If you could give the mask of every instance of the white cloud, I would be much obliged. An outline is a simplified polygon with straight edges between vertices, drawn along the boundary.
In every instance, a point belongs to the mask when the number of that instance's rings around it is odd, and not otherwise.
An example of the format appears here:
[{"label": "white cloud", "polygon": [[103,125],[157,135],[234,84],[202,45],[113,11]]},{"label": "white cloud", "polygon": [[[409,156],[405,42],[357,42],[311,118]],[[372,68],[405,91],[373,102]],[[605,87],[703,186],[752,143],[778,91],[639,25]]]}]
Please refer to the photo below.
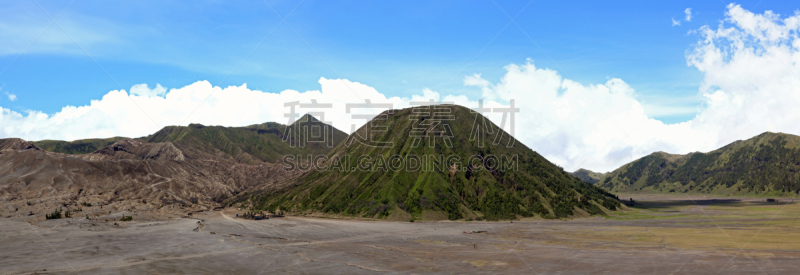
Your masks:
[{"label": "white cloud", "polygon": [[679,20],[675,20],[674,18],[670,19],[672,20],[672,26],[679,26],[681,25],[681,21]]},{"label": "white cloud", "polygon": [[652,104],[642,103],[644,109],[646,113],[649,117],[662,117],[683,116],[692,115],[698,113],[698,107],[694,106],[672,106],[661,103],[656,104]]},{"label": "white cloud", "polygon": [[[85,138],[118,136],[137,137],[150,134],[167,125],[186,125],[190,123],[200,123],[208,125],[243,126],[273,121],[283,123],[289,123],[283,114],[289,110],[283,103],[294,101],[310,103],[312,98],[322,103],[333,103],[333,108],[325,112],[324,121],[330,121],[339,129],[349,132],[351,124],[362,125],[365,121],[350,119],[351,115],[346,113],[345,103],[357,103],[367,99],[375,103],[393,102],[396,108],[405,107],[410,99],[388,98],[371,87],[355,82],[344,80],[320,78],[321,90],[301,92],[290,90],[286,90],[279,93],[271,93],[248,89],[246,85],[222,88],[213,86],[208,81],[200,81],[181,88],[168,90],[158,84],[152,90],[145,84],[133,85],[131,92],[114,90],[84,106],[67,106],[57,113],[50,115],[37,111],[30,111],[23,114],[0,106],[0,138],[11,137],[19,137],[30,140],[53,139],[73,140]],[[379,114],[383,109],[374,108],[370,110],[355,110],[354,113]],[[316,110],[306,109],[298,109],[300,114]],[[427,95],[439,97],[436,93],[428,90]]]},{"label": "white cloud", "polygon": [[[527,130],[516,135],[520,140],[546,157],[570,170],[582,167],[605,172],[633,160],[656,151],[684,154],[695,151],[709,151],[740,139],[747,139],[766,131],[791,133],[800,136],[800,113],[795,111],[800,104],[800,24],[800,13],[784,18],[769,11],[757,15],[734,4],[728,6],[725,19],[716,29],[706,26],[699,29],[700,40],[687,55],[687,63],[704,73],[704,79],[698,92],[703,101],[703,106],[692,120],[682,123],[666,124],[652,118],[653,112],[647,112],[630,87],[621,80],[613,78],[604,84],[586,86],[568,79],[563,79],[554,71],[537,68],[532,64],[507,66],[508,73],[495,85],[475,75],[465,78],[465,84],[481,87],[487,97],[502,99],[516,98],[523,111],[518,127]],[[677,113],[690,110],[665,110]]]},{"label": "white cloud", "polygon": [[152,89],[149,88],[147,84],[137,84],[132,86],[130,90],[130,94],[135,95],[149,97],[158,97],[163,96],[166,92],[166,88],[162,87],[160,84],[156,84],[156,87]]},{"label": "white cloud", "polygon": [[684,10],[685,16],[685,20],[688,22],[690,22],[692,17],[692,13],[691,8],[687,8]]},{"label": "white cloud", "polygon": [[7,92],[3,93],[6,95],[9,100],[13,102],[14,101],[16,101],[17,97],[15,94]]},{"label": "white cloud", "polygon": [[[657,113],[683,113],[689,110],[658,110],[659,106],[648,106],[639,100],[640,96],[624,80],[613,78],[601,84],[585,85],[563,77],[553,70],[536,67],[530,60],[523,64],[512,64],[505,67],[506,73],[496,84],[476,74],[465,77],[463,84],[481,89],[486,105],[492,107],[506,105],[512,98],[521,110],[516,119],[516,137],[529,147],[568,170],[583,168],[599,171],[608,171],[655,151],[682,153],[713,150],[738,139],[746,139],[766,131],[800,134],[800,114],[795,110],[800,104],[800,30],[800,15],[783,18],[771,12],[755,14],[736,5],[728,5],[724,22],[715,28],[704,26],[698,32],[701,40],[687,53],[687,63],[704,73],[704,79],[698,92],[703,104],[695,118],[683,123],[667,124],[652,118]],[[409,102],[431,99],[447,101],[474,108],[478,102],[459,95],[442,95],[428,88],[408,98],[388,97],[368,85],[347,80],[319,78],[320,90],[301,92],[293,90],[271,93],[249,89],[245,86],[216,87],[204,80],[181,88],[168,90],[157,84],[152,90],[145,84],[135,85],[130,91],[113,91],[85,106],[68,106],[52,115],[31,111],[24,114],[0,107],[0,137],[20,137],[31,140],[123,136],[136,137],[150,134],[167,125],[198,123],[209,125],[241,126],[271,121],[286,123],[284,103],[294,101],[309,103],[314,99],[321,103],[333,103],[333,108],[325,110],[325,121],[346,132],[363,124],[365,120],[353,120],[344,105],[370,100],[374,103],[393,103],[395,108],[407,107]],[[378,114],[383,108],[355,110],[355,113]],[[490,117],[498,123],[501,117],[493,113]],[[302,113],[314,110],[297,110]]]},{"label": "white cloud", "polygon": [[[133,86],[130,93],[123,91],[111,91],[102,98],[80,107],[68,106],[53,115],[33,111],[23,114],[7,109],[0,110],[0,137],[21,137],[28,140],[55,139],[73,140],[82,138],[120,136],[136,137],[151,134],[164,126],[193,123],[211,125],[242,126],[272,121],[288,123],[284,115],[288,110],[283,103],[294,101],[309,103],[314,99],[321,103],[333,103],[330,109],[298,109],[300,114],[312,111],[325,111],[322,119],[347,132],[362,125],[366,121],[353,119],[346,111],[345,104],[363,102],[369,100],[374,103],[392,103],[394,108],[408,107],[411,102],[432,100],[452,102],[469,107],[477,107],[478,103],[462,95],[442,95],[429,89],[407,98],[387,97],[370,86],[347,80],[319,78],[320,90],[301,92],[288,89],[277,94],[248,89],[246,85],[222,88],[212,86],[208,81],[200,81],[181,88],[168,90],[158,84],[151,90],[145,83]],[[612,79],[603,84],[587,86],[562,77],[554,70],[537,68],[530,60],[522,65],[511,64],[505,67],[507,71],[499,83],[493,83],[476,74],[465,78],[465,85],[480,87],[488,107],[504,106],[513,98],[521,110],[515,123],[517,138],[549,159],[567,168],[586,167],[598,170],[608,170],[637,156],[650,153],[655,147],[672,152],[685,149],[672,143],[679,139],[679,145],[707,148],[702,139],[687,139],[680,135],[689,132],[687,124],[667,125],[648,117],[642,105],[636,99],[634,90],[620,79]],[[354,110],[353,113],[374,114],[381,112],[384,108]],[[502,114],[490,114],[490,118],[499,124]]]},{"label": "white cloud", "polygon": [[707,26],[700,29],[702,39],[688,56],[688,64],[695,67],[706,75],[699,91],[706,99],[706,108],[695,118],[695,123],[700,123],[709,128],[714,128],[720,135],[716,145],[722,145],[737,139],[747,138],[765,131],[782,131],[799,135],[800,115],[795,111],[800,104],[800,62],[800,39],[796,36],[800,31],[800,13],[783,19],[769,10],[762,14],[755,14],[742,8],[738,5],[731,4],[727,6],[726,18],[715,30]]},{"label": "white cloud", "polygon": [[516,133],[518,139],[550,160],[571,170],[583,167],[601,171],[607,171],[633,159],[657,150],[684,151],[688,148],[707,148],[711,142],[707,140],[686,138],[687,133],[694,137],[703,135],[702,130],[694,129],[690,123],[683,123],[667,125],[648,116],[643,106],[636,98],[635,91],[624,81],[613,78],[602,84],[586,86],[569,79],[564,79],[554,70],[537,68],[532,62],[521,65],[509,65],[505,76],[497,84],[491,84],[476,75],[464,79],[467,85],[482,87],[485,96],[503,102],[514,99],[521,110],[516,125],[517,129],[526,129]]}]

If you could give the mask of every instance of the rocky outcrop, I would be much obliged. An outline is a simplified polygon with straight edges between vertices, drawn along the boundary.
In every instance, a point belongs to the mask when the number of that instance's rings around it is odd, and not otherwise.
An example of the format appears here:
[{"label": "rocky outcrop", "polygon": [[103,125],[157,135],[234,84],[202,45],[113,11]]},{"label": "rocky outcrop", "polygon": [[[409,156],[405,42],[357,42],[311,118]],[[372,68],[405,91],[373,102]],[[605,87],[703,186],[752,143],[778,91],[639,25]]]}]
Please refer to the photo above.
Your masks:
[{"label": "rocky outcrop", "polygon": [[32,143],[19,138],[8,138],[6,139],[0,139],[0,151],[5,150],[43,150]]},{"label": "rocky outcrop", "polygon": [[144,160],[173,161],[184,161],[186,158],[181,150],[175,147],[171,142],[155,143],[148,143],[139,141],[132,139],[123,139],[109,146],[103,148],[93,153],[86,155],[84,159],[93,160],[127,159]]}]

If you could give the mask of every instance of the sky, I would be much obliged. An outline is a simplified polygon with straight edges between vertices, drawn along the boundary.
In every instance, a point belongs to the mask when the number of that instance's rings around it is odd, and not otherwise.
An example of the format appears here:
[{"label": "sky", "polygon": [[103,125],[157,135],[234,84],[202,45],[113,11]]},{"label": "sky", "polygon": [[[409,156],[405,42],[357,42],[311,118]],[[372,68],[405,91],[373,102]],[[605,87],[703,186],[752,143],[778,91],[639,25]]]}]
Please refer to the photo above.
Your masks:
[{"label": "sky", "polygon": [[450,101],[473,108],[483,99],[487,106],[506,107],[513,99],[520,107],[514,135],[522,142],[569,171],[582,168],[605,172],[655,151],[674,153],[707,152],[736,140],[749,138],[765,131],[800,134],[800,117],[792,113],[800,100],[796,83],[800,78],[797,4],[786,1],[616,1],[612,3],[561,1],[257,1],[194,1],[190,3],[173,1],[34,1],[0,2],[0,116],[0,138],[19,137],[27,140],[100,138],[115,136],[142,137],[168,125],[202,124],[240,126],[272,121],[287,123],[283,103],[296,100],[334,102],[334,110],[326,110],[328,119],[338,128],[347,132],[361,124],[345,112],[344,103],[373,102],[392,102],[397,109],[414,101],[432,99]]}]

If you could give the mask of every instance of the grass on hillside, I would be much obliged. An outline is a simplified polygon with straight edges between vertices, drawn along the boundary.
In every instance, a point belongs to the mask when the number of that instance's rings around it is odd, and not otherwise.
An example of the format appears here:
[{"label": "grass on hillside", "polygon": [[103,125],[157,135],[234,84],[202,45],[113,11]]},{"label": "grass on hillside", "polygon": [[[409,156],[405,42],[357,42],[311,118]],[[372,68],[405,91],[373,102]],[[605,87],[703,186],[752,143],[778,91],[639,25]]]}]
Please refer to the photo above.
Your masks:
[{"label": "grass on hillside", "polygon": [[305,116],[289,126],[273,122],[241,127],[208,126],[197,124],[191,124],[187,126],[169,126],[151,135],[138,139],[145,142],[171,142],[183,150],[187,150],[189,154],[194,153],[206,154],[217,157],[221,156],[241,163],[252,164],[260,162],[280,163],[283,155],[315,155],[328,153],[333,147],[346,138],[346,134],[333,127],[328,128],[332,141],[328,144],[321,142],[310,142],[300,145],[298,136],[308,135],[311,126],[328,126],[310,116]]},{"label": "grass on hillside", "polygon": [[625,165],[610,173],[596,185],[613,192],[649,193],[704,194],[733,195],[760,195],[765,196],[792,195],[800,193],[800,146],[800,137],[791,135],[776,133],[765,133],[747,140],[734,142],[717,150],[706,153],[693,153],[685,155],[672,155],[661,152],[654,153]]},{"label": "grass on hillside", "polygon": [[[476,116],[465,107],[453,106],[454,121],[448,121],[447,130],[438,134],[434,132],[424,139],[417,139],[408,133],[429,117],[416,118],[412,109],[398,110],[383,121],[375,122],[384,124],[387,130],[380,133],[374,140],[392,142],[394,146],[387,148],[357,144],[350,146],[341,144],[331,152],[325,165],[332,168],[307,173],[293,189],[264,195],[253,199],[254,208],[273,211],[278,208],[300,213],[318,212],[374,218],[386,218],[394,211],[404,211],[416,219],[441,215],[445,219],[455,220],[481,217],[489,220],[512,219],[537,216],[552,218],[565,218],[582,211],[592,215],[601,215],[610,210],[615,210],[619,204],[615,197],[600,189],[583,182],[547,160],[518,141],[506,146],[514,138],[492,123],[495,132],[483,134],[487,141],[482,146],[477,139],[470,139]],[[408,161],[408,156],[426,156],[437,158],[422,163],[420,170],[402,169],[395,171],[376,165],[365,171],[341,171],[357,166],[359,156],[368,156],[373,160],[382,159],[389,163],[392,155]],[[514,158],[514,168],[490,171],[488,163],[473,163],[475,170],[465,163],[474,156],[496,156],[500,162]],[[461,164],[451,177],[447,168],[453,163]],[[348,159],[336,159],[334,155],[351,157]],[[442,156],[453,157],[459,161],[442,158]],[[445,140],[451,142],[452,146],[447,146]],[[492,140],[502,140],[498,145]],[[357,134],[366,130],[362,127]]]}]

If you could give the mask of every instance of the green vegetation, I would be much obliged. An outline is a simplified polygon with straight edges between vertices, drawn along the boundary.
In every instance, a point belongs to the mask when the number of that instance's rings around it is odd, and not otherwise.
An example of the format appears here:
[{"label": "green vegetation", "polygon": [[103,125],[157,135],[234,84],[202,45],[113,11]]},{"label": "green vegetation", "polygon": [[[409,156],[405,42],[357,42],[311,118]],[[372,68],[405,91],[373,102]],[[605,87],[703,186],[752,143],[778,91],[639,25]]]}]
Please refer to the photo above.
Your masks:
[{"label": "green vegetation", "polygon": [[55,210],[54,212],[50,214],[46,214],[46,219],[61,219],[62,217],[62,212],[59,210]]},{"label": "green vegetation", "polygon": [[581,168],[581,169],[571,173],[573,175],[579,178],[584,182],[588,183],[593,184],[601,180],[606,174],[607,173],[600,173]]},{"label": "green vegetation", "polygon": [[86,154],[94,152],[102,148],[110,145],[125,138],[121,137],[112,137],[114,138],[98,139],[88,139],[71,141],[49,140],[36,141],[32,143],[46,151],[69,154]]},{"label": "green vegetation", "polygon": [[[433,215],[453,220],[469,218],[493,220],[536,216],[548,218],[561,218],[576,214],[575,210],[579,209],[593,215],[617,209],[619,202],[615,196],[581,181],[516,140],[493,123],[468,109],[460,106],[452,106],[454,119],[443,121],[450,127],[423,126],[426,119],[438,120],[441,115],[421,115],[409,109],[397,110],[393,114],[385,112],[353,134],[350,138],[367,137],[368,126],[385,126],[383,130],[370,132],[374,141],[394,143],[390,147],[368,146],[356,141],[340,143],[321,164],[329,169],[311,170],[301,178],[296,186],[252,197],[254,208],[272,210],[281,209],[296,213],[323,212],[338,215],[378,218],[386,218],[396,211],[408,212],[413,219]],[[485,139],[482,147],[477,138],[470,138],[475,120],[487,123],[476,136]],[[368,156],[372,164],[370,169],[358,170],[360,156]],[[402,163],[411,166],[415,157],[419,162],[418,169],[391,169]],[[412,128],[423,128],[418,137],[410,135]],[[298,164],[295,168],[304,169],[303,165]]]},{"label": "green vegetation", "polygon": [[[316,129],[325,129],[327,125],[310,115],[305,115],[289,126],[273,122],[241,127],[206,126],[198,124],[191,124],[187,127],[179,126],[168,126],[151,135],[135,139],[144,142],[154,143],[163,142],[171,142],[186,154],[200,158],[224,158],[247,164],[255,164],[262,162],[279,163],[284,155],[310,155],[326,154],[337,144],[346,138],[347,134],[335,128],[330,127],[332,139],[330,148],[325,142],[310,142],[302,145],[299,137],[313,134],[317,135]],[[126,138],[118,137],[103,139],[89,139],[72,141],[46,140],[32,142],[37,146],[47,151],[70,154],[89,154]]]},{"label": "green vegetation", "polygon": [[129,221],[133,220],[133,217],[131,216],[127,216],[123,215],[120,220],[121,221]]},{"label": "green vegetation", "polygon": [[[55,211],[50,214],[46,214],[46,218],[47,220],[54,219],[61,219],[62,217],[62,210],[60,209],[56,209]],[[65,212],[63,212],[65,218],[70,218],[70,211],[68,210]]]},{"label": "green vegetation", "polygon": [[[279,163],[284,155],[297,154],[303,155],[314,154],[327,154],[331,149],[324,143],[309,142],[300,148],[298,136],[307,135],[313,126],[327,126],[309,114],[288,126],[273,122],[241,127],[206,126],[198,124],[191,124],[187,127],[179,126],[169,126],[151,135],[137,139],[146,142],[171,142],[187,154],[196,155],[204,155],[215,158],[221,157],[243,163],[250,164],[261,162]],[[347,134],[331,126],[333,139],[331,145],[334,146],[346,138]],[[288,141],[283,141],[285,136]]]},{"label": "green vegetation", "polygon": [[706,193],[726,195],[786,195],[800,193],[800,137],[786,134],[767,132],[745,141],[737,141],[719,149],[706,153],[693,153],[686,155],[672,155],[661,152],[657,152],[625,165],[609,174],[596,185],[612,192],[692,193]]}]

